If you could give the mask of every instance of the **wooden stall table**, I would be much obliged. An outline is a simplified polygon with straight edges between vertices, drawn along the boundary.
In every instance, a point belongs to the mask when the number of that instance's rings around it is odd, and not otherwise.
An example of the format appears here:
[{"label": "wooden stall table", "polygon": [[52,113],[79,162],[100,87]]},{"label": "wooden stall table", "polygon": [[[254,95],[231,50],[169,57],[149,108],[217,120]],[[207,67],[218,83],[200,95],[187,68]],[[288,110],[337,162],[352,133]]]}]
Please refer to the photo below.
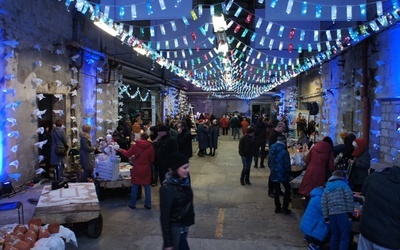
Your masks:
[{"label": "wooden stall table", "polygon": [[95,185],[92,183],[68,183],[69,187],[52,190],[50,185],[46,185],[43,189],[34,213],[34,217],[41,218],[44,224],[56,223],[65,224],[71,224],[75,223],[88,222],[88,236],[92,238],[96,238],[100,236],[102,231],[103,223],[99,202],[96,192]]}]

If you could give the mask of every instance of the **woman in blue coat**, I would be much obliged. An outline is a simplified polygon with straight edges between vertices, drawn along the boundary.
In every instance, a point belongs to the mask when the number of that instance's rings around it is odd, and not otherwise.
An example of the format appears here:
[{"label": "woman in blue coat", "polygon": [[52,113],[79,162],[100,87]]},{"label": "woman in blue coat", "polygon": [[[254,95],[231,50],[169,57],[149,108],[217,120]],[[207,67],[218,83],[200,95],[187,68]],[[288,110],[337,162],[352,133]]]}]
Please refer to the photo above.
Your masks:
[{"label": "woman in blue coat", "polygon": [[206,153],[206,148],[208,147],[208,143],[209,137],[208,130],[204,120],[199,120],[199,124],[197,126],[197,131],[196,129],[199,148],[198,156],[203,158]]},{"label": "woman in blue coat", "polygon": [[310,193],[311,198],[300,223],[300,228],[304,235],[306,240],[311,244],[319,246],[324,242],[327,237],[329,230],[328,224],[326,224],[323,216],[321,204],[321,198],[324,190],[323,187],[315,187]]}]

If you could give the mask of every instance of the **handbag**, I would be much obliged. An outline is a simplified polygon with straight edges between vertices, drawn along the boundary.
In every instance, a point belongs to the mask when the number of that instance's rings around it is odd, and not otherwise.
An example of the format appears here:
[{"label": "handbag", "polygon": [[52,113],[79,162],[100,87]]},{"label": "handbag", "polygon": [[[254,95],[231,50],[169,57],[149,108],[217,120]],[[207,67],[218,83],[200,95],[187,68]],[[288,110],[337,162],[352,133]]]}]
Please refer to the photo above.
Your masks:
[{"label": "handbag", "polygon": [[[68,152],[69,147],[68,145],[63,143],[63,145],[58,145],[56,146],[55,151],[56,155],[61,156],[66,156],[67,154],[67,150]],[[59,139],[61,142],[61,139],[57,133],[55,132],[54,132]]]}]

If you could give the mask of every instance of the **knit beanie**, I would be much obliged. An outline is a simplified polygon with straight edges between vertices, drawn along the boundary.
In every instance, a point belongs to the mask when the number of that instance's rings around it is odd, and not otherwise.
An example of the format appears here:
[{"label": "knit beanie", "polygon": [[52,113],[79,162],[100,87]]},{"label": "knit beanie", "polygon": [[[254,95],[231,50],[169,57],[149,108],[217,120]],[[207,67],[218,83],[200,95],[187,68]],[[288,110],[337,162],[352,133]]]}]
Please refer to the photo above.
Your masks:
[{"label": "knit beanie", "polygon": [[169,168],[172,170],[176,170],[182,166],[188,163],[189,163],[188,158],[184,155],[180,153],[173,153],[175,154],[171,154],[169,160]]}]

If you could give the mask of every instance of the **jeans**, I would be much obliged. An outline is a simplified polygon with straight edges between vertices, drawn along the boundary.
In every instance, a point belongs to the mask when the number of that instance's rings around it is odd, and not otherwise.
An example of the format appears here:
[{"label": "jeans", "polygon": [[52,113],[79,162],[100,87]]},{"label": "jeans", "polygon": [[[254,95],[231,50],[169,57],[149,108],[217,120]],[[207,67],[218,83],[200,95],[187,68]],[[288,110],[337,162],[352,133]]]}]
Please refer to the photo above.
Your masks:
[{"label": "jeans", "polygon": [[228,135],[228,128],[222,128],[222,135]]},{"label": "jeans", "polygon": [[236,134],[239,140],[240,138],[240,129],[238,128],[232,128],[232,133],[233,139],[236,139]]},{"label": "jeans", "polygon": [[342,214],[332,215],[329,216],[329,225],[331,232],[330,245],[330,249],[336,249],[345,250],[349,249],[350,244],[351,230],[351,220],[350,222],[348,216],[347,212]]},{"label": "jeans", "polygon": [[[188,250],[190,249],[187,241],[188,227],[172,227],[171,229],[172,235],[173,249],[176,250]],[[166,247],[165,245],[163,249]]]},{"label": "jeans", "polygon": [[[131,188],[131,193],[130,206],[136,206],[137,195],[138,191],[138,184],[133,184]],[[151,207],[151,189],[150,185],[144,185],[145,196],[145,200],[144,205],[148,207]]]},{"label": "jeans", "polygon": [[251,165],[253,157],[251,155],[250,157],[246,156],[242,156],[241,158],[243,166],[241,174],[241,176],[240,180],[248,182],[250,177],[250,173]]}]

